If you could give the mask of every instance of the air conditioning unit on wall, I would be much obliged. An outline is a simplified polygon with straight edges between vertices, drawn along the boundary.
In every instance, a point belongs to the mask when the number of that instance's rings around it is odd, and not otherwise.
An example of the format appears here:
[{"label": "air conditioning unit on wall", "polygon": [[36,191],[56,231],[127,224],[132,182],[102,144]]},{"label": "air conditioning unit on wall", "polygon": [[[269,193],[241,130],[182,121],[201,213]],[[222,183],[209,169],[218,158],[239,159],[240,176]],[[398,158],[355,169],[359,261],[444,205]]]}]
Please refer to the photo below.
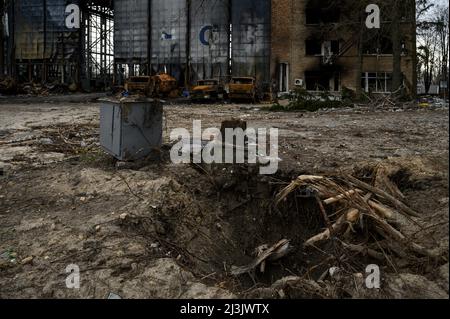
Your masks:
[{"label": "air conditioning unit on wall", "polygon": [[304,79],[295,79],[295,86],[303,86],[304,81],[302,80]]}]

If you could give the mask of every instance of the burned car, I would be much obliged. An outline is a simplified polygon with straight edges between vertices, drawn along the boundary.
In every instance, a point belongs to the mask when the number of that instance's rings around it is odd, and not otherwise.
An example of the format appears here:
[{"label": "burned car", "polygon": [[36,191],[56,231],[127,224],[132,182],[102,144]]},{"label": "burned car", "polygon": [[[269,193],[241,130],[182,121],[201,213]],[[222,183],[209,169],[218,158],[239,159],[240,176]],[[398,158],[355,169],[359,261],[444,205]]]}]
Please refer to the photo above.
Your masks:
[{"label": "burned car", "polygon": [[151,96],[153,94],[155,86],[155,81],[153,77],[149,76],[133,76],[128,79],[127,80],[125,84],[125,90],[132,94],[136,94],[141,93],[147,96]]},{"label": "burned car", "polygon": [[258,90],[255,79],[251,77],[233,77],[229,84],[229,96],[230,100],[236,100],[241,99],[250,100],[255,103],[258,98]]},{"label": "burned car", "polygon": [[193,87],[190,93],[191,100],[195,101],[208,100],[219,100],[224,98],[226,93],[223,85],[217,80],[213,79],[207,80],[201,80],[197,81],[197,85]]},{"label": "burned car", "polygon": [[141,93],[149,97],[158,97],[160,96],[165,97],[178,96],[178,83],[176,79],[171,76],[164,73],[153,76],[133,76],[128,79],[125,84],[125,90],[131,94],[137,94]]}]

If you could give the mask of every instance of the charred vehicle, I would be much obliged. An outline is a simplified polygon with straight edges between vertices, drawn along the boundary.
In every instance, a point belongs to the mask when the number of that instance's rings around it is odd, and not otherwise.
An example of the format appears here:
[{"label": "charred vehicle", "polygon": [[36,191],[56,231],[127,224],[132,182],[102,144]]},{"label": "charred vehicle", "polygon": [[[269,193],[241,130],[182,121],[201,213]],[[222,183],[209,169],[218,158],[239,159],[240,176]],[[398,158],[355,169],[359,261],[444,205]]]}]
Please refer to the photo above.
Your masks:
[{"label": "charred vehicle", "polygon": [[230,100],[250,100],[255,103],[258,98],[258,90],[255,79],[251,77],[233,77],[229,84],[229,96]]},{"label": "charred vehicle", "polygon": [[133,76],[128,79],[125,84],[125,90],[132,94],[136,94],[140,93],[145,95],[149,97],[160,97],[158,96],[168,97],[177,96],[179,92],[178,87],[178,83],[176,79],[171,76],[167,74],[161,74],[153,76]]},{"label": "charred vehicle", "polygon": [[140,93],[145,95],[150,97],[153,93],[155,88],[155,81],[153,77],[147,76],[132,76],[126,81],[125,86],[125,90],[131,93],[132,94],[136,94]]},{"label": "charred vehicle", "polygon": [[206,100],[216,100],[223,99],[225,95],[225,89],[223,85],[219,81],[214,79],[208,80],[199,80],[196,86],[193,87],[190,93],[191,99],[195,101]]}]

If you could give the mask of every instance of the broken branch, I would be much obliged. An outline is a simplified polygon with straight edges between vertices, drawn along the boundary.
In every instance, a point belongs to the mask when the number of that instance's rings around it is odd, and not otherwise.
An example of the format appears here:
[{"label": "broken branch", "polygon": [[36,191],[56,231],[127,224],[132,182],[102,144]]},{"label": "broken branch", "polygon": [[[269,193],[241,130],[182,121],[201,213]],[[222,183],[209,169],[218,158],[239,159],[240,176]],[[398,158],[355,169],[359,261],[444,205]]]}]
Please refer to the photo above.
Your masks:
[{"label": "broken branch", "polygon": [[346,175],[346,177],[349,181],[357,186],[377,195],[387,200],[392,203],[395,207],[399,208],[407,214],[414,217],[420,217],[420,215],[402,202],[397,199],[391,195],[362,181],[361,181],[354,177],[350,175]]}]

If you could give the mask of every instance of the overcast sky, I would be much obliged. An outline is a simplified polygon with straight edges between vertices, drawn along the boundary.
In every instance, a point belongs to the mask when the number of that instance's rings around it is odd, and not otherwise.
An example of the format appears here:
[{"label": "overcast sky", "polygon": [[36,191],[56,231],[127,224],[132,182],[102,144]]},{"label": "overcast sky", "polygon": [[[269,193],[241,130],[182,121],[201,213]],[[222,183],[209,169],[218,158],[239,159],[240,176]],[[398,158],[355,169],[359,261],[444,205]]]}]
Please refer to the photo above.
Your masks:
[{"label": "overcast sky", "polygon": [[429,1],[437,6],[447,6],[448,8],[449,2],[448,0],[431,0],[433,1]]},{"label": "overcast sky", "polygon": [[[434,4],[436,8],[436,6],[449,6],[449,4],[448,0],[431,0],[430,3]],[[428,11],[426,15],[424,15],[422,19],[425,19],[433,15],[435,11],[435,8],[432,8],[432,9]]]}]

